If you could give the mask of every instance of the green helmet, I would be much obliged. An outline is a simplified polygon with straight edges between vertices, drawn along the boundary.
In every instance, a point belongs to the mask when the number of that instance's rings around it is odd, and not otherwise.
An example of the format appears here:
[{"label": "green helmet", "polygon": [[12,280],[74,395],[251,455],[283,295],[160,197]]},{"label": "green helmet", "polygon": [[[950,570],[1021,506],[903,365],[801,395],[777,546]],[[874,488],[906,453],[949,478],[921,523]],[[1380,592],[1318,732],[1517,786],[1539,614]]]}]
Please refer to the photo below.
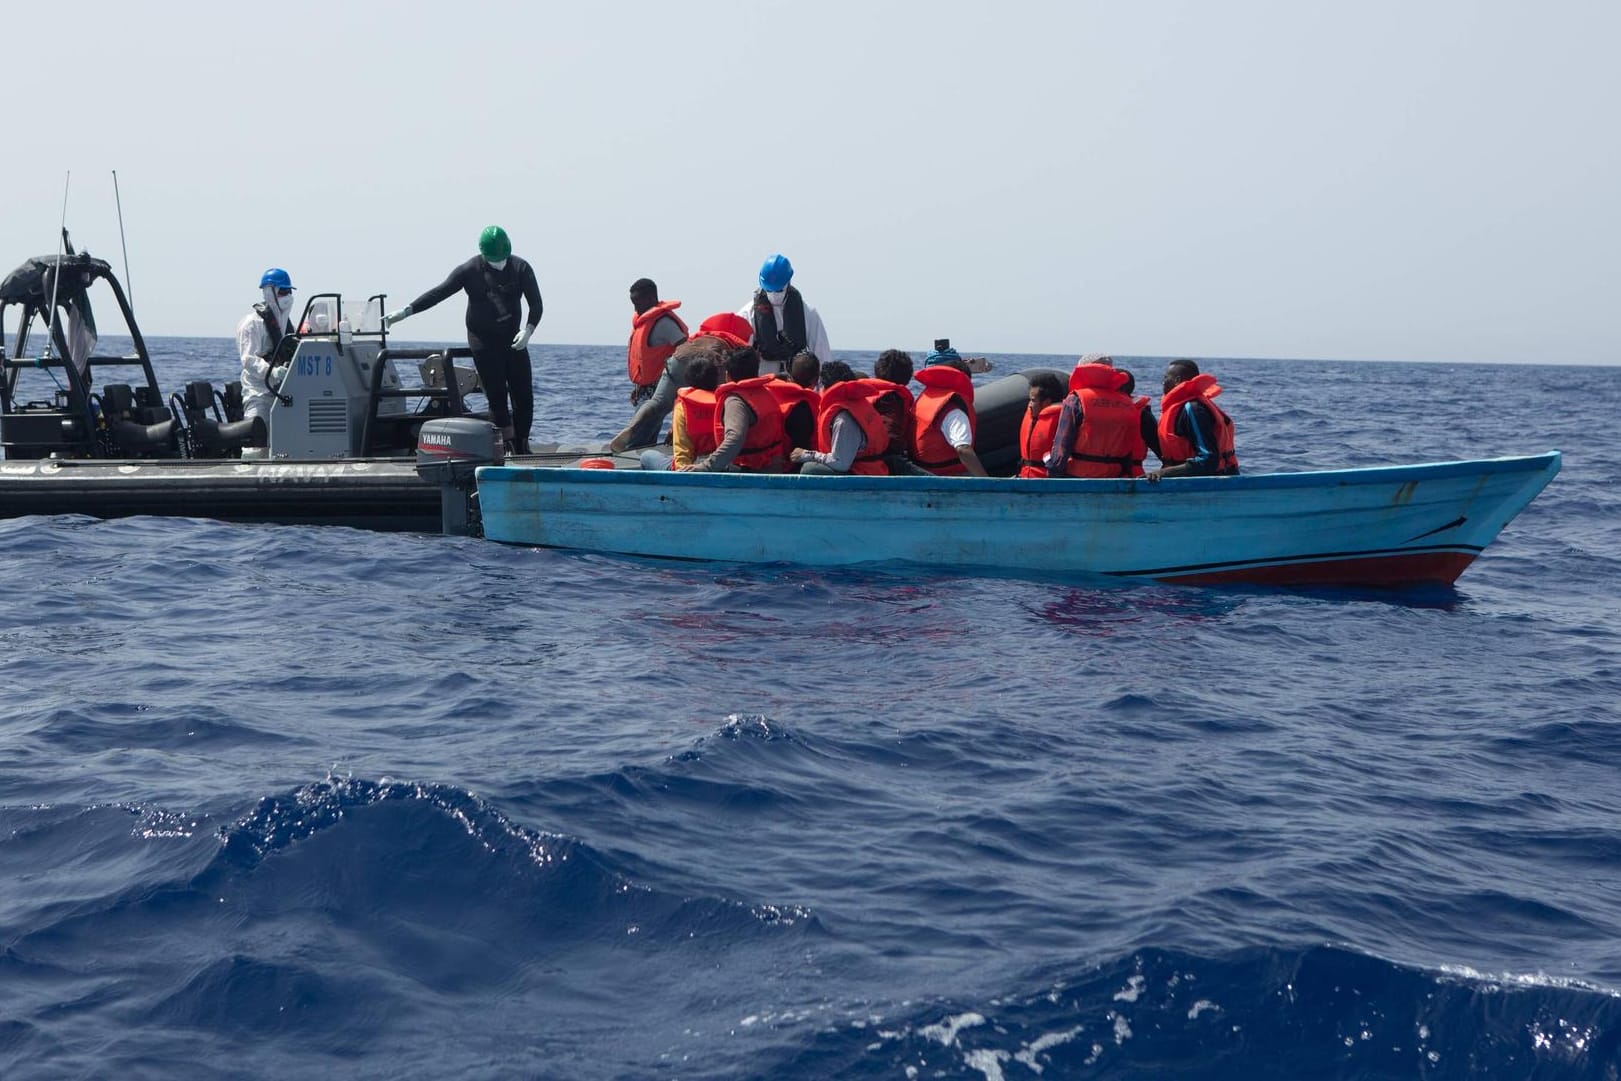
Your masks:
[{"label": "green helmet", "polygon": [[485,259],[493,262],[504,260],[510,256],[512,247],[506,232],[501,227],[492,225],[487,227],[481,232],[478,243],[479,251]]}]

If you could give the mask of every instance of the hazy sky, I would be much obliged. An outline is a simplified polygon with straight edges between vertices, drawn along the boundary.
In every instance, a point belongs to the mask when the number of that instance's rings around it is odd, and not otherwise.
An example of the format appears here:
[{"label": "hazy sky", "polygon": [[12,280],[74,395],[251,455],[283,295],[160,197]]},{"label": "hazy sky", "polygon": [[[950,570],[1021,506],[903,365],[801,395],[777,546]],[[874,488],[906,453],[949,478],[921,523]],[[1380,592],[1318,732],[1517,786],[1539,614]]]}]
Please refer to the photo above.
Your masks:
[{"label": "hazy sky", "polygon": [[[66,171],[73,172],[67,220],[76,242],[122,269],[110,171],[118,170],[137,312],[146,334],[230,335],[269,264],[287,268],[302,292],[386,293],[399,306],[473,254],[479,229],[498,222],[537,271],[547,306],[539,343],[621,343],[629,331],[628,283],[648,275],[695,320],[745,302],[766,254],[787,253],[806,299],[822,312],[834,349],[925,348],[939,335],[970,351],[1621,363],[1621,63],[1621,2],[1091,2],[909,3],[779,0],[591,3],[120,3],[8,4],[5,73],[12,103],[11,162],[0,178],[0,263],[54,251]],[[454,299],[401,327],[411,338],[460,339],[463,304]]]}]

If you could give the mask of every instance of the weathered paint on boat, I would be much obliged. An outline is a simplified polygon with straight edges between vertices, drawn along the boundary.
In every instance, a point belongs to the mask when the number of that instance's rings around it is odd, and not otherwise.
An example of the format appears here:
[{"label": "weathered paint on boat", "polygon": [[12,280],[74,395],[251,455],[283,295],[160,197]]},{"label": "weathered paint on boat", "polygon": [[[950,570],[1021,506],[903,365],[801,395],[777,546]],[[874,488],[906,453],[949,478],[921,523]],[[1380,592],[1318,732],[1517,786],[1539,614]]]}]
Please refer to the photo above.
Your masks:
[{"label": "weathered paint on boat", "polygon": [[654,557],[743,562],[784,562],[823,566],[885,561],[1030,574],[1099,574],[1182,582],[1394,586],[1451,582],[1552,479],[1561,465],[1558,451],[1532,456],[1345,470],[1164,480],[1046,480],[681,473],[501,466],[479,468],[477,480],[485,537],[499,542]]}]

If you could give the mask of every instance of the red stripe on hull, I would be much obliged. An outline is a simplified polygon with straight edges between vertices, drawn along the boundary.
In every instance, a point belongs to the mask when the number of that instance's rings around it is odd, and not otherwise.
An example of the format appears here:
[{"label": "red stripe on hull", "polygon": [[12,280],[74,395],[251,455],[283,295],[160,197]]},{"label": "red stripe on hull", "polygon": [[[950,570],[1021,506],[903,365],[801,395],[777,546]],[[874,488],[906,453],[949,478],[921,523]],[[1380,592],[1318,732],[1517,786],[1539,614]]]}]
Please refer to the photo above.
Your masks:
[{"label": "red stripe on hull", "polygon": [[1159,580],[1184,584],[1229,584],[1236,583],[1290,586],[1333,586],[1398,587],[1420,585],[1451,585],[1476,557],[1474,552],[1421,552],[1236,568],[1157,576]]}]

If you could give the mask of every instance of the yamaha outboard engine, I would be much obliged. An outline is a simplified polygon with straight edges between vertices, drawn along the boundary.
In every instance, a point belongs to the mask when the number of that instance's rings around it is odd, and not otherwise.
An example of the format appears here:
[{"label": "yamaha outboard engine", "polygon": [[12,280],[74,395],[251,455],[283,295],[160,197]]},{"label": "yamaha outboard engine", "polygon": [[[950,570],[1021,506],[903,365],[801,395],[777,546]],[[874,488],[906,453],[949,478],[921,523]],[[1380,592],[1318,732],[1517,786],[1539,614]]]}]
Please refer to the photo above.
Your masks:
[{"label": "yamaha outboard engine", "polygon": [[478,526],[473,512],[476,495],[475,470],[481,465],[501,465],[504,460],[500,433],[489,421],[469,416],[431,420],[423,424],[418,435],[415,472],[425,480],[440,487],[442,500],[442,532],[446,535],[475,535]]}]

